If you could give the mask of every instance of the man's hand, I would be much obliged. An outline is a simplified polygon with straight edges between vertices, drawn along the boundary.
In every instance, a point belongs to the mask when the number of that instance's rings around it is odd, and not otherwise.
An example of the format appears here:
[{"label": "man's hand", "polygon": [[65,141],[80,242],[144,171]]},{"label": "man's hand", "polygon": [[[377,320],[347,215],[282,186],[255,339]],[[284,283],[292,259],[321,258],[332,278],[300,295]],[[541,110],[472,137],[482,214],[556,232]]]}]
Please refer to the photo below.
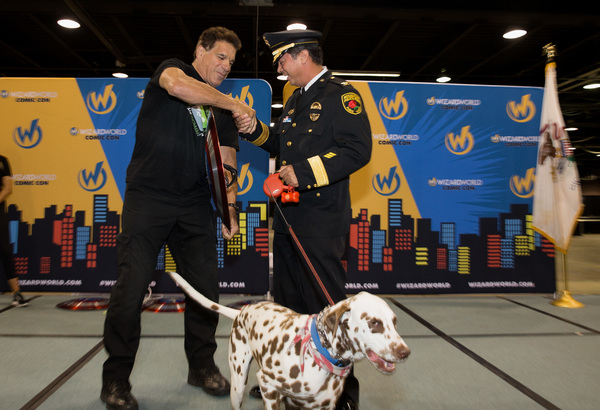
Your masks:
[{"label": "man's hand", "polygon": [[255,131],[258,122],[255,117],[253,118],[248,116],[247,114],[233,113],[233,118],[236,125],[239,133],[249,134]]},{"label": "man's hand", "polygon": [[237,211],[232,207],[228,207],[229,209],[230,216],[231,230],[228,230],[226,226],[222,223],[222,234],[225,239],[228,240],[232,239],[238,232],[239,230]]},{"label": "man's hand", "polygon": [[239,109],[232,111],[232,115],[236,125],[239,133],[252,133],[256,128],[258,121],[256,117],[256,112],[245,103],[239,103]]}]

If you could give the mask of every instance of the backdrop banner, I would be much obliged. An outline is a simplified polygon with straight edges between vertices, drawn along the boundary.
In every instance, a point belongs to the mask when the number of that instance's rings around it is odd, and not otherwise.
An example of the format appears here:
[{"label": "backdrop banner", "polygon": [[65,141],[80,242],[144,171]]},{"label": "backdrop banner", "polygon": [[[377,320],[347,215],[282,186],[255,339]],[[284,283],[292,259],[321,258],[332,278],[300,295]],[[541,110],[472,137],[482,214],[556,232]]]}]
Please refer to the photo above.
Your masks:
[{"label": "backdrop banner", "polygon": [[[380,294],[478,293],[554,293],[554,246],[532,230],[531,214],[542,97],[542,88],[358,81],[352,83],[360,92],[372,126],[373,154],[369,164],[351,176],[353,218],[344,261],[348,272],[347,294],[364,290]],[[108,292],[116,280],[116,236],[119,230],[126,171],[134,144],[136,121],[148,79],[45,79],[4,78],[0,80],[1,152],[12,164],[14,192],[7,200],[10,238],[23,291]],[[239,176],[240,234],[228,242],[219,235],[216,239],[219,253],[220,287],[223,293],[265,294],[269,287],[268,202],[261,185],[268,174],[269,154],[242,140],[238,159]],[[271,88],[263,80],[225,79],[220,90],[250,104],[264,123],[270,123]],[[163,271],[176,269],[167,246],[158,256],[153,291],[174,292],[178,290]],[[6,290],[6,282],[0,282],[0,288]]]},{"label": "backdrop banner", "polygon": [[[13,193],[7,200],[10,237],[21,287],[25,291],[108,292],[116,280],[116,236],[120,229],[120,216],[125,188],[125,176],[135,141],[136,123],[148,79],[2,78],[0,82],[1,153],[9,159],[13,175]],[[217,242],[220,274],[220,287],[223,292],[248,293],[266,293],[268,286],[269,259],[268,254],[268,201],[262,190],[262,182],[268,174],[269,158],[267,153],[242,140],[238,157],[239,176],[240,234],[228,242],[222,238],[219,218]],[[271,88],[266,81],[229,79],[224,81],[219,90],[253,106],[262,122],[270,122]],[[162,271],[177,269],[168,248],[164,247],[157,259],[155,280],[152,285],[155,291],[166,292],[177,291],[176,286]],[[0,286],[7,287],[5,280]]]},{"label": "backdrop banner", "polygon": [[386,82],[352,82],[362,95],[372,128],[373,154],[370,163],[351,177],[351,191],[354,217],[347,247],[348,294],[362,290],[387,294],[458,293],[551,292],[555,290],[553,245],[532,230],[531,214],[541,107],[543,89],[537,88]]}]

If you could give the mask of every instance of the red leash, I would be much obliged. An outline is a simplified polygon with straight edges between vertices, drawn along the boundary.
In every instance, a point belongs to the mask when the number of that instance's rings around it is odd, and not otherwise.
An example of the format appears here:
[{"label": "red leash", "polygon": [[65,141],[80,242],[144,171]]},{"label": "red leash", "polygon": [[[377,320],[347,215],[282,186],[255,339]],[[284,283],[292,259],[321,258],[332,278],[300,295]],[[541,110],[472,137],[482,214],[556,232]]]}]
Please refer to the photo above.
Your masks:
[{"label": "red leash", "polygon": [[[314,267],[310,261],[300,242],[292,228],[285,217],[271,189],[270,184],[266,182],[274,175],[276,175],[277,181],[280,181],[278,174],[273,174],[271,177],[267,178],[263,187],[267,189],[286,225],[296,245],[301,253],[303,257],[310,269],[313,275],[327,299],[330,305],[333,307],[334,303],[321,280]],[[282,191],[281,189],[274,189],[276,192],[279,197]],[[265,189],[265,193],[267,192]]]}]

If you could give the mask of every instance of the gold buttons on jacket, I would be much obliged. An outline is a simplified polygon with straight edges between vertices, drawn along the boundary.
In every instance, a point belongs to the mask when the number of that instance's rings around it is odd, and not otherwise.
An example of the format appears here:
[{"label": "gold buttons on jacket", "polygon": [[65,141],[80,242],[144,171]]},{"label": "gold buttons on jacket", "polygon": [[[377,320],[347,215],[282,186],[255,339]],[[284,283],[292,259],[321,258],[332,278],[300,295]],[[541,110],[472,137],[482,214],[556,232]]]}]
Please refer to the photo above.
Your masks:
[{"label": "gold buttons on jacket", "polygon": [[283,162],[282,160],[282,165],[286,165],[287,163],[288,162],[284,160]]},{"label": "gold buttons on jacket", "polygon": [[292,144],[291,140],[290,142],[289,140],[287,143],[287,146],[291,146]]}]

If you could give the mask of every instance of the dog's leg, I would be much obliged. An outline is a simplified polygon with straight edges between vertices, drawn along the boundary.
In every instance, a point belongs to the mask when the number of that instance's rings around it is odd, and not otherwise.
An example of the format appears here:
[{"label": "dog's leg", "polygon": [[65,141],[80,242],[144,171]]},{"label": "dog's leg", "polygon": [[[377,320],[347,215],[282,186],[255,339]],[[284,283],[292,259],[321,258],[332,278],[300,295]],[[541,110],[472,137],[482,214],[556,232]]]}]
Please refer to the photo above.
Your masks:
[{"label": "dog's leg", "polygon": [[260,388],[265,410],[280,410],[281,406],[282,397],[279,391],[278,391],[273,387],[268,384],[268,378],[262,373],[262,369],[257,372],[257,376]]},{"label": "dog's leg", "polygon": [[249,346],[241,340],[237,338],[233,329],[237,328],[234,325],[230,338],[229,347],[229,363],[231,384],[230,395],[232,407],[233,409],[237,410],[241,409],[243,399],[249,371],[252,360],[252,354]]}]

